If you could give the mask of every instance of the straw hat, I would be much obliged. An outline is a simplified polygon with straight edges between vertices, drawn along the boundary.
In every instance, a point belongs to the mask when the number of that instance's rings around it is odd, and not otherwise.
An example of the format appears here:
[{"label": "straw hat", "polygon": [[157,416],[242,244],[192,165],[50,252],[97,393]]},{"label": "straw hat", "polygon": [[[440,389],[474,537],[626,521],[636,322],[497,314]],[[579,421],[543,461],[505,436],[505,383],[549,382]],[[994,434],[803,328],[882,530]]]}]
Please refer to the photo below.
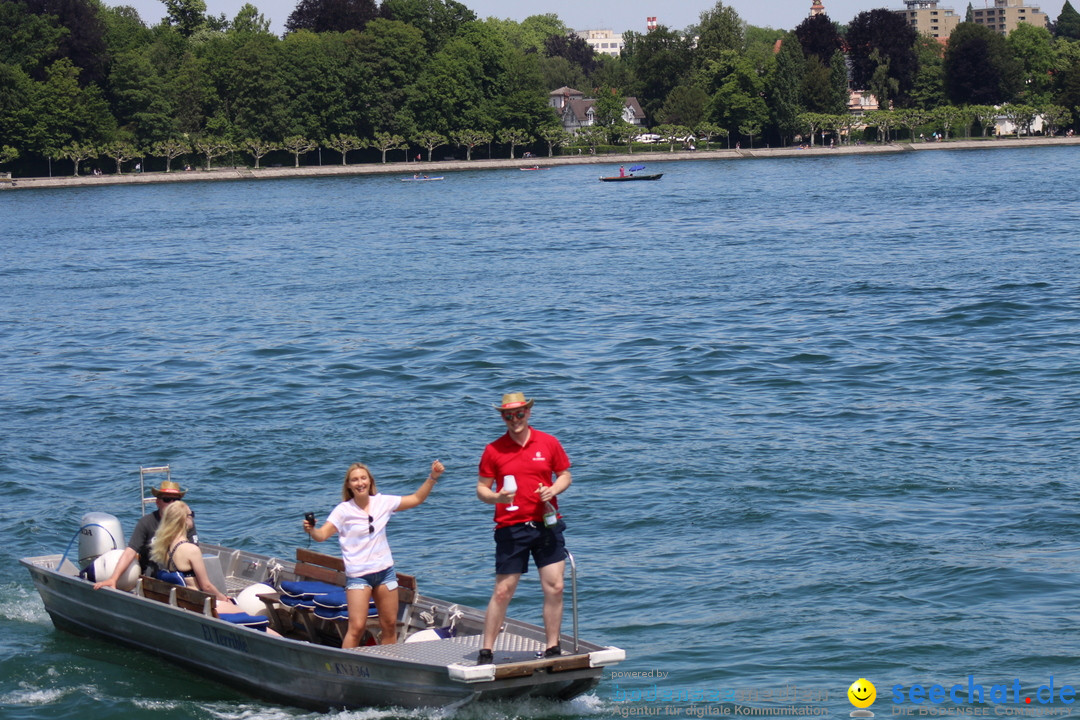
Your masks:
[{"label": "straw hat", "polygon": [[526,399],[523,393],[517,392],[502,395],[502,405],[493,405],[494,408],[499,411],[524,407],[527,409],[533,407],[534,399]]},{"label": "straw hat", "polygon": [[155,488],[151,487],[151,492],[154,496],[159,498],[163,496],[177,497],[182,498],[187,491],[183,489],[175,481],[161,481],[160,487]]}]

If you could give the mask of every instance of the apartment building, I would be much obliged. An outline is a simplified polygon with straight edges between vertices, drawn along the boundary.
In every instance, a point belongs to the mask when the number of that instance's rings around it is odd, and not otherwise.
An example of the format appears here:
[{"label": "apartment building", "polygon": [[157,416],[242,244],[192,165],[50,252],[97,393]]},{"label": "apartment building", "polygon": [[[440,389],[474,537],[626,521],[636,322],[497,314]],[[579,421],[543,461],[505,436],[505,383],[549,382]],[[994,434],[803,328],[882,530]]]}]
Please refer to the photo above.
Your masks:
[{"label": "apartment building", "polygon": [[993,0],[992,7],[988,1],[983,8],[973,7],[973,21],[1006,35],[1024,21],[1038,27],[1048,27],[1048,16],[1038,6],[1026,6],[1023,0]]},{"label": "apartment building", "polygon": [[954,28],[964,19],[957,15],[952,8],[941,7],[936,0],[905,0],[906,10],[895,11],[904,17],[908,24],[922,34],[943,41],[948,38]]}]

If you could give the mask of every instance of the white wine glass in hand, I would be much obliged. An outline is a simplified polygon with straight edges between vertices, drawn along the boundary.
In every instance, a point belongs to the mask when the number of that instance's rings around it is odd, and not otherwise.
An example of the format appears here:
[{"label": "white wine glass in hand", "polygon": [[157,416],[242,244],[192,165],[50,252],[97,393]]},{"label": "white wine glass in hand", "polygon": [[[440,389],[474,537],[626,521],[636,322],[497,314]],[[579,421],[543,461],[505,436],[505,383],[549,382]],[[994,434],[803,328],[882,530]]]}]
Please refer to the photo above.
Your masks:
[{"label": "white wine glass in hand", "polygon": [[[502,489],[503,491],[511,493],[512,495],[516,493],[517,489],[516,479],[514,475],[506,475],[503,480]],[[518,506],[512,504],[506,508],[509,511],[518,511]]]}]

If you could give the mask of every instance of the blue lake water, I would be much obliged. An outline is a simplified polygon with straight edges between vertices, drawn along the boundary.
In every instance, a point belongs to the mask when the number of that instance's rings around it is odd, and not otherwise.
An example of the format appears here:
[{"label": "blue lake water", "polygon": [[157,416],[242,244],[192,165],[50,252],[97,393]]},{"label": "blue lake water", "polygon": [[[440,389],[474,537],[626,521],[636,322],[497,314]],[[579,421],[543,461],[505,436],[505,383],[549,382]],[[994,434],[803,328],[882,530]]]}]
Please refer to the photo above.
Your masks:
[{"label": "blue lake water", "polygon": [[[17,557],[64,551],[87,510],[112,512],[131,530],[137,517],[138,467],[169,463],[197,511],[203,539],[280,555],[303,543],[302,514],[329,512],[349,462],[366,461],[386,493],[411,493],[436,456],[449,468],[427,504],[390,523],[397,568],[417,574],[423,592],[483,606],[493,583],[490,507],[475,500],[476,465],[484,445],[503,431],[492,403],[512,389],[536,398],[533,424],[560,437],[574,463],[574,485],[561,500],[578,564],[582,636],[626,649],[628,660],[592,694],[570,703],[529,703],[459,710],[455,718],[584,718],[638,715],[717,716],[751,708],[848,716],[847,686],[862,676],[877,686],[876,716],[916,715],[918,708],[1074,714],[1062,686],[1079,686],[1080,442],[1080,148],[1033,149],[656,164],[660,183],[603,184],[595,167],[448,173],[441,184],[360,177],[0,193],[0,696],[2,718],[298,718],[304,711],[265,704],[140,653],[55,631]],[[1023,690],[994,704],[913,703],[910,686],[955,685],[1014,686]],[[510,608],[513,616],[539,621],[539,589],[531,573]],[[373,710],[334,714],[346,718],[442,718],[441,713]],[[1054,701],[1044,705],[1038,686],[1054,684]]]}]

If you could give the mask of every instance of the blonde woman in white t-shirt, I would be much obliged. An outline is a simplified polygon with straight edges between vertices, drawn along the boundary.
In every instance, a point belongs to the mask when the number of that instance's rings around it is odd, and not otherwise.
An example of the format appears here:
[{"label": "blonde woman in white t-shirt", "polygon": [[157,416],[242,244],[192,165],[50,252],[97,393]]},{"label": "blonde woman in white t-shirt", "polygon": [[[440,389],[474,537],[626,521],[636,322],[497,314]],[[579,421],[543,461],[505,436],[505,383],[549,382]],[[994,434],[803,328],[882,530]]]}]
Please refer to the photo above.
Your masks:
[{"label": "blonde woman in white t-shirt", "polygon": [[369,602],[373,597],[378,612],[382,644],[396,643],[396,625],[398,610],[398,584],[385,528],[392,513],[414,508],[425,501],[444,469],[443,463],[435,459],[428,476],[417,491],[407,496],[378,494],[374,478],[367,466],[361,463],[353,463],[346,472],[342,490],[342,502],[333,509],[325,524],[318,528],[304,520],[304,530],[319,543],[338,533],[347,578],[346,592],[349,614],[349,622],[342,648],[358,647],[366,628]]}]

